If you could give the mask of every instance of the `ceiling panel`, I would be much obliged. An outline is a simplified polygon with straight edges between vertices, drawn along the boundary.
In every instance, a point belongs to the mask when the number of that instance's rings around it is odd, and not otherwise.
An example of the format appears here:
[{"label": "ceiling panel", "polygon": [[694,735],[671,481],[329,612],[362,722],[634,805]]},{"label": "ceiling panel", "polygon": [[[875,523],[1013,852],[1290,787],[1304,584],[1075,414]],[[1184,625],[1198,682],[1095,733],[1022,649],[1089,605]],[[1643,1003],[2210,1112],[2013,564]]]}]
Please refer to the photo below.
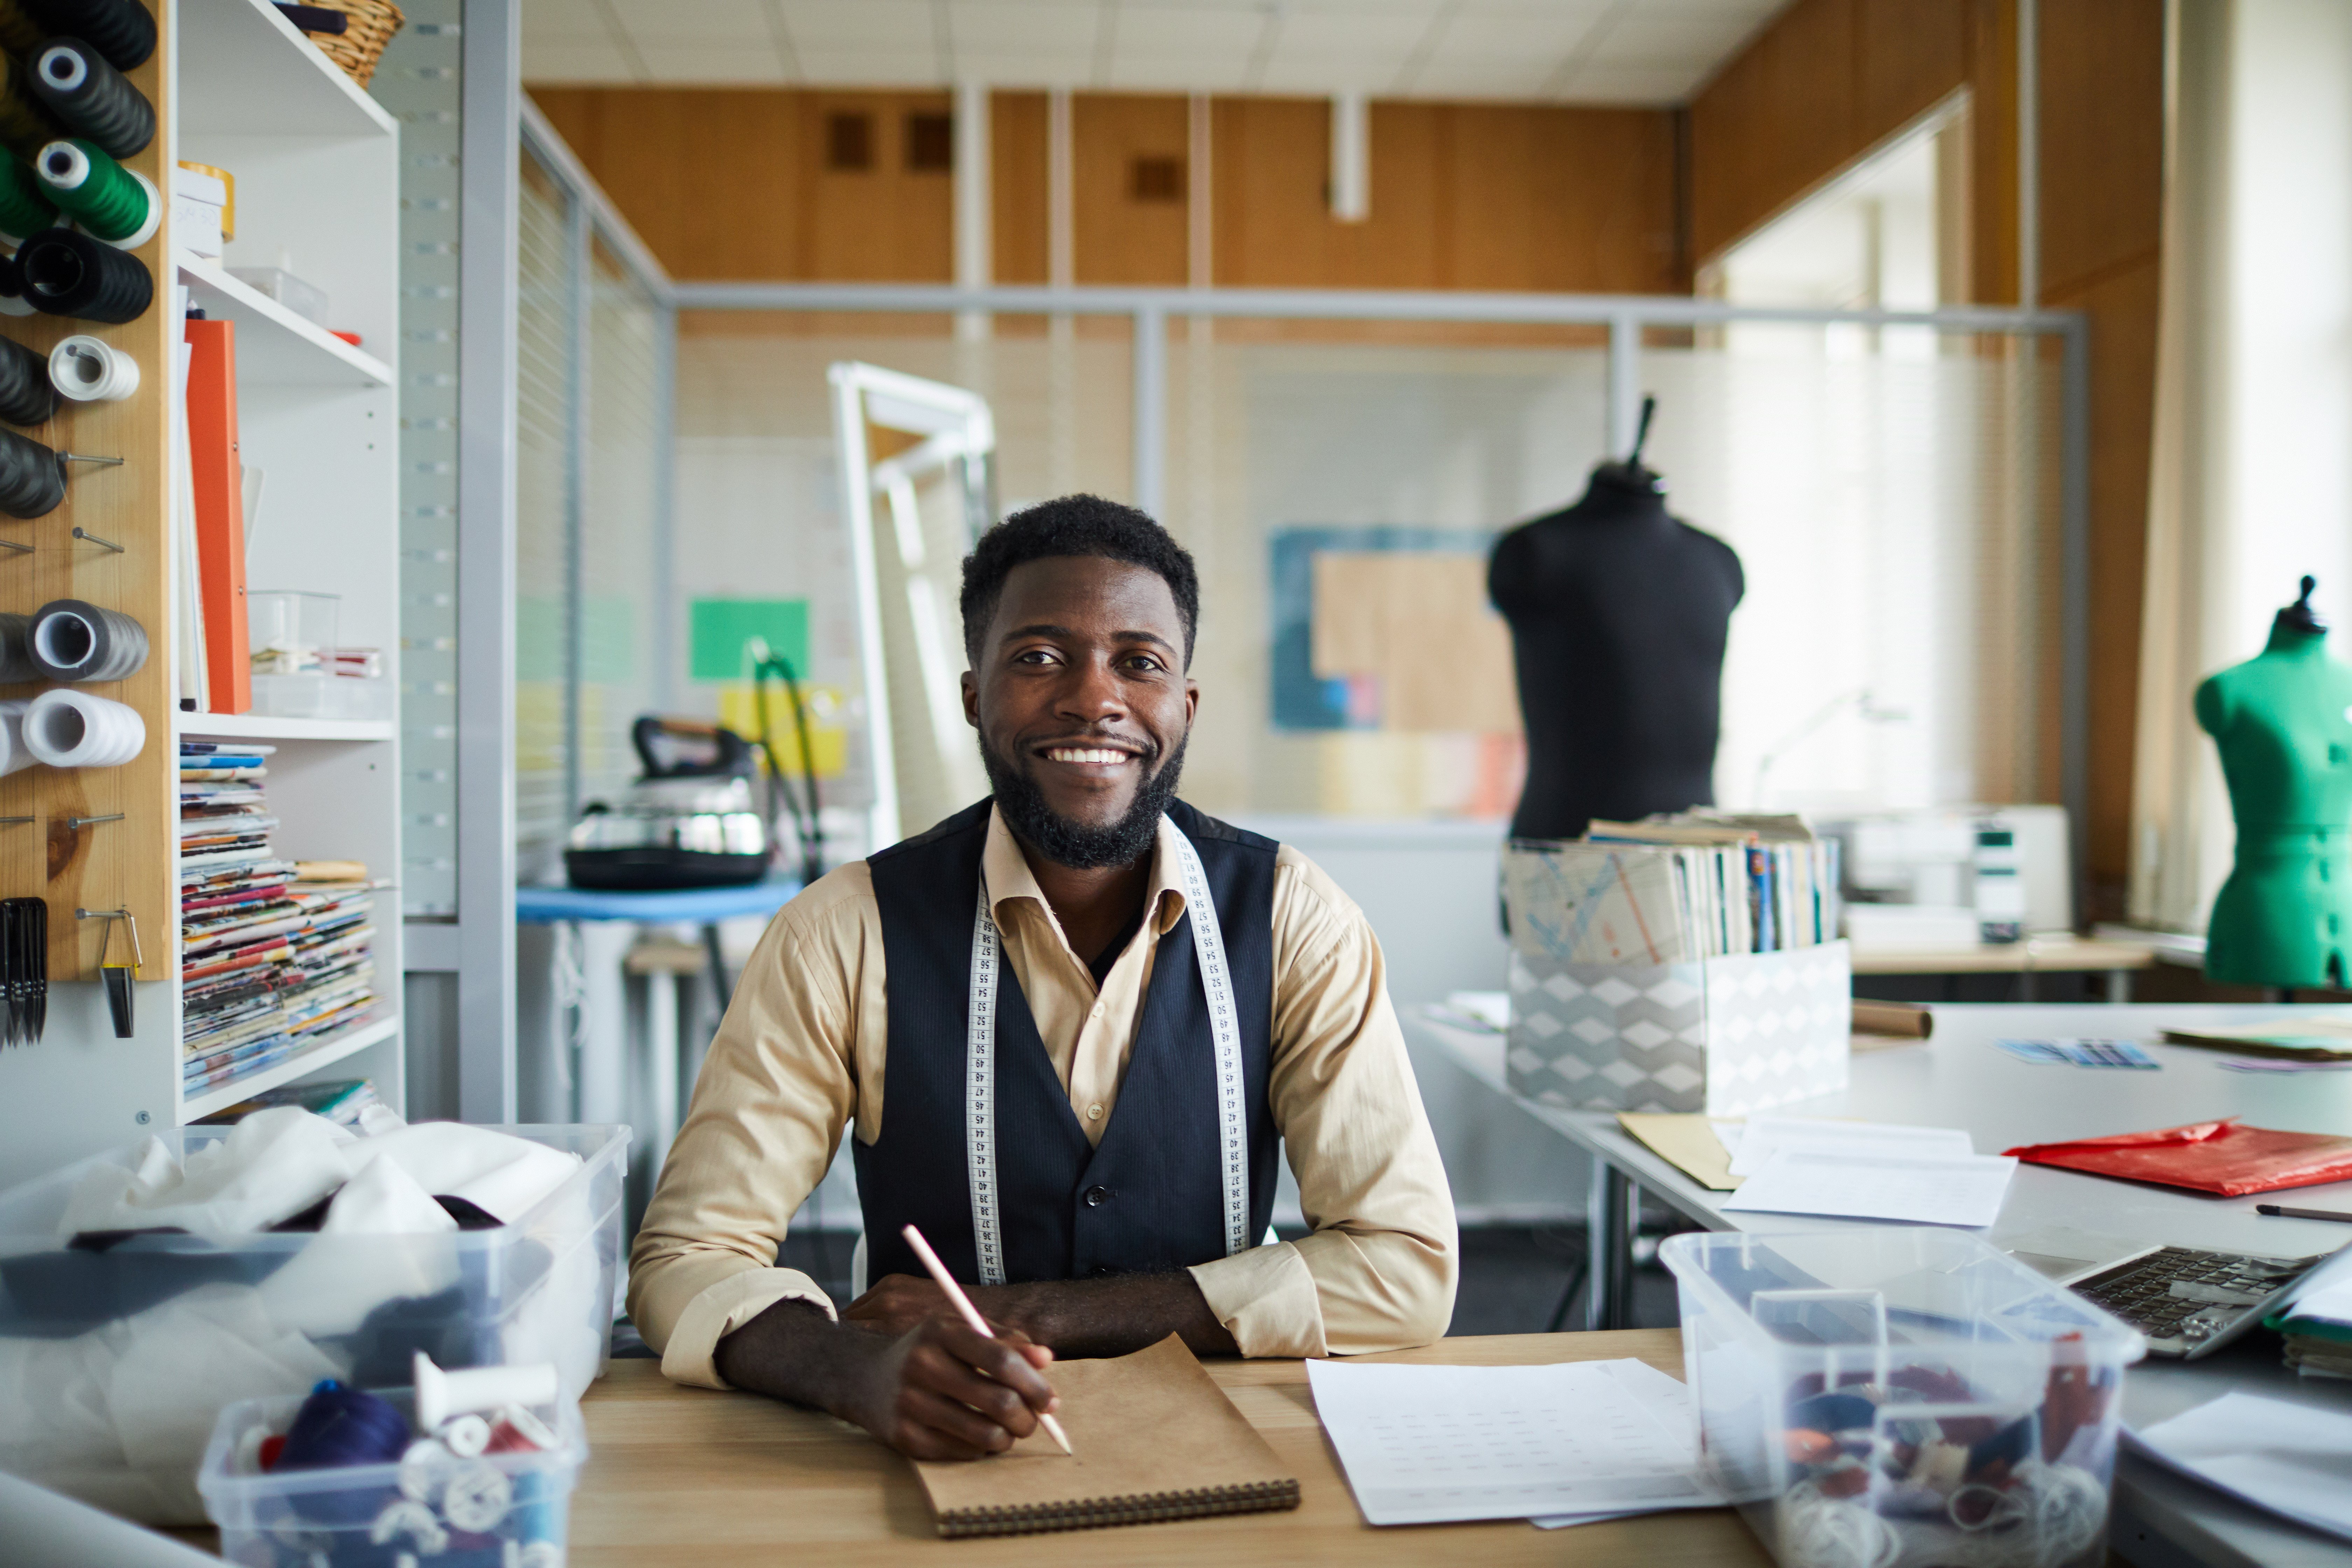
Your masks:
[{"label": "ceiling panel", "polygon": [[[952,79],[1007,85],[1164,91],[1265,91],[1309,95],[1350,90],[1426,99],[1544,99],[1570,102],[1675,104],[1687,100],[1786,0],[523,0],[524,75],[528,81],[782,81],[845,86],[939,86]],[[774,28],[780,23],[791,48],[780,60]]]}]

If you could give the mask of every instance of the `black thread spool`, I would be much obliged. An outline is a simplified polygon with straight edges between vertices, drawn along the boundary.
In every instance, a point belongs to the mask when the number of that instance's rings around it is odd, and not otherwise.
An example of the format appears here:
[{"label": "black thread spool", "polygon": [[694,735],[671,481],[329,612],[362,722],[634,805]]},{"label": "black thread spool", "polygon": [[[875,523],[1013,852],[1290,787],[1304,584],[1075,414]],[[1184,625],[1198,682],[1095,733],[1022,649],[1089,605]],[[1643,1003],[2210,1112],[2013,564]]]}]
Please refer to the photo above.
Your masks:
[{"label": "black thread spool", "polygon": [[47,37],[67,36],[81,39],[95,47],[116,69],[129,72],[146,61],[153,53],[158,37],[152,14],[137,0],[14,0],[15,5],[32,16]]},{"label": "black thread spool", "polygon": [[109,323],[124,323],[141,317],[153,301],[154,281],[145,264],[135,256],[74,230],[52,227],[28,239],[16,256],[23,298],[47,314]]},{"label": "black thread spool", "polygon": [[118,159],[130,157],[150,145],[157,124],[150,100],[92,47],[74,37],[53,38],[33,63],[31,84],[34,94],[67,126]]},{"label": "black thread spool", "polygon": [[149,640],[142,626],[130,615],[75,599],[60,599],[44,605],[34,615],[26,633],[28,658],[45,679],[64,682],[97,682],[124,679],[144,667],[149,652]]},{"label": "black thread spool", "polygon": [[42,355],[12,339],[0,338],[0,420],[21,426],[38,426],[53,416],[60,399],[47,375],[47,361]]},{"label": "black thread spool", "polygon": [[0,684],[20,684],[42,679],[39,670],[33,660],[28,639],[33,617],[19,614],[0,614]]},{"label": "black thread spool", "polygon": [[11,431],[0,430],[0,512],[25,520],[45,516],[62,503],[66,493],[65,461],[59,454],[42,444]]}]

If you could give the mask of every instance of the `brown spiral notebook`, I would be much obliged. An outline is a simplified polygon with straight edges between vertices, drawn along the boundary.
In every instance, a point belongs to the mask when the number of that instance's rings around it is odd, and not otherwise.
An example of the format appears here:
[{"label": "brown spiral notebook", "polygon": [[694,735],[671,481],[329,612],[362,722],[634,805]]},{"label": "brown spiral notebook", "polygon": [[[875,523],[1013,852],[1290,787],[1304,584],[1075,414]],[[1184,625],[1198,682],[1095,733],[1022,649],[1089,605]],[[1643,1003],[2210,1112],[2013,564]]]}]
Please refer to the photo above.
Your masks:
[{"label": "brown spiral notebook", "polygon": [[1076,1452],[1066,1457],[1042,1431],[999,1456],[971,1462],[916,1462],[943,1537],[1004,1535],[1160,1521],[1217,1514],[1287,1510],[1298,1506],[1300,1484],[1175,1335],[1146,1350],[1116,1359],[1055,1363],[1047,1373],[1062,1401],[1059,1417]]}]

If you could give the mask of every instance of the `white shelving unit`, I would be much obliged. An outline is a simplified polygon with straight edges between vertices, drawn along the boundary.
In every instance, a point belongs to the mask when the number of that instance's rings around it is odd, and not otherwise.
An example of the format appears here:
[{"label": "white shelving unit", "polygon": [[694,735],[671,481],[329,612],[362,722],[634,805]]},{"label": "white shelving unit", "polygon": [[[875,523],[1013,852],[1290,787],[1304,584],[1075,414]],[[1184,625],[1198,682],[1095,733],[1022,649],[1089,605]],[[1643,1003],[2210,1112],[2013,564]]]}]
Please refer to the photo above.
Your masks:
[{"label": "white shelving unit", "polygon": [[[173,248],[169,230],[147,251],[157,290],[137,342],[173,352],[181,302],[236,323],[240,459],[265,476],[247,532],[248,590],[300,589],[340,596],[338,642],[382,649],[387,682],[399,680],[398,410],[399,123],[263,0],[147,0],[163,26],[158,63],[142,68],[162,111],[156,147],[142,158],[166,171],[182,160],[219,166],[235,175],[235,236],[220,266]],[[178,711],[174,533],[165,466],[179,464],[181,408],[168,370],[150,366],[131,405],[152,433],[110,488],[84,486],[57,517],[12,532],[41,541],[57,585],[94,595],[144,594],[155,684],[138,791],[115,777],[79,784],[117,815],[108,840],[53,839],[46,875],[53,935],[63,919],[77,963],[53,967],[46,1032],[37,1046],[0,1051],[0,1187],[105,1147],[195,1120],[262,1089],[319,1075],[371,1077],[388,1103],[403,1105],[402,928],[396,890],[380,892],[373,919],[375,1006],[300,1056],[189,1095],[181,1088],[183,1008],[177,898],[155,896],[174,883],[175,825],[137,818],[141,858],[59,883],[58,842],[81,856],[123,853],[137,813],[177,815],[163,774],[182,738],[257,742],[274,746],[267,785],[275,851],[290,859],[360,859],[376,878],[397,879],[402,862],[397,722]],[[83,898],[140,901],[142,964],[129,1037],[116,1037],[94,970],[96,944],[71,914]],[[229,267],[283,267],[329,295],[328,321],[314,324],[226,274]],[[55,538],[82,506],[103,505],[135,553],[85,561],[62,559]],[[71,413],[46,438],[110,440],[109,413]],[[13,893],[43,887],[19,837]],[[34,591],[19,569],[17,598]]]},{"label": "white shelving unit", "polygon": [[[340,641],[383,649],[387,682],[398,682],[398,123],[264,0],[176,0],[174,159],[215,165],[236,175],[236,234],[219,265],[177,251],[175,271],[192,307],[236,322],[241,459],[264,474],[260,503],[248,523],[247,576],[249,590],[298,589],[340,595]],[[253,741],[276,746],[265,791],[276,816],[272,846],[287,858],[362,859],[378,878],[396,878],[400,865],[399,734],[395,722],[182,712],[174,738]],[[299,1057],[177,1100],[173,1121],[191,1121],[261,1090],[319,1074],[372,1077],[388,1104],[402,1105],[401,934],[396,889],[379,893],[373,921],[378,1004],[369,1016]],[[226,267],[282,267],[328,293],[328,323],[315,324],[226,274]],[[172,1047],[176,1070],[179,1008],[174,1001]],[[332,335],[329,328],[357,333],[359,347]]]}]

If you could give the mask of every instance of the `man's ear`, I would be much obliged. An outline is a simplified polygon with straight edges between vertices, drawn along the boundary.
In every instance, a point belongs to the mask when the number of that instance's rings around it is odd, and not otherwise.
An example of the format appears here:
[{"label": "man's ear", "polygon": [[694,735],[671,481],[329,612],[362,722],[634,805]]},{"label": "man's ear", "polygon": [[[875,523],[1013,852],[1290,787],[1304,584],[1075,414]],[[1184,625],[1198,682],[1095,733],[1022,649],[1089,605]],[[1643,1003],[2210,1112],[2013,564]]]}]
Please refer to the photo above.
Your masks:
[{"label": "man's ear", "polygon": [[1187,709],[1187,726],[1188,731],[1196,719],[1200,700],[1201,689],[1199,683],[1187,675],[1185,682],[1185,694]]},{"label": "man's ear", "polygon": [[980,724],[978,707],[979,690],[976,674],[968,668],[959,679],[965,718],[969,725],[977,730]]}]

